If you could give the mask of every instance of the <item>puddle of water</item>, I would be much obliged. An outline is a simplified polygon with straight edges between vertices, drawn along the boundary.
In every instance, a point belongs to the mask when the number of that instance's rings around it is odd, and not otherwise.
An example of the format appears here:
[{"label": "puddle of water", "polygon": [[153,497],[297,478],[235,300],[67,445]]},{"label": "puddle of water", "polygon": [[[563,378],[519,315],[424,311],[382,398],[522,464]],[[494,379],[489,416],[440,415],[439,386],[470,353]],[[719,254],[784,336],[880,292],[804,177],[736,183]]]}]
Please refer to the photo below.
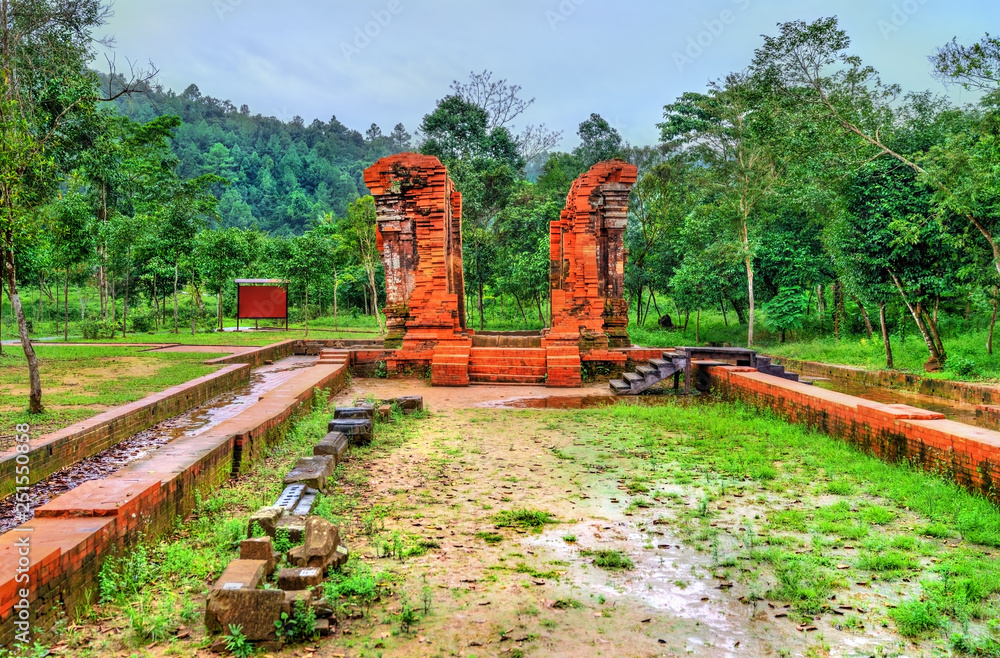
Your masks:
[{"label": "puddle of water", "polygon": [[639,396],[590,395],[580,396],[554,396],[514,398],[487,402],[478,406],[490,408],[505,409],[579,409],[598,408],[622,404],[632,404],[649,406],[692,403],[708,396],[675,394],[671,391],[650,391]]},{"label": "puddle of water", "polygon": [[882,388],[872,387],[840,381],[818,379],[813,382],[815,386],[872,401],[887,404],[905,404],[944,414],[948,419],[989,429],[995,429],[992,425],[985,424],[976,417],[976,405],[958,402],[921,394]]},{"label": "puddle of water", "polygon": [[[131,463],[145,457],[157,449],[181,437],[198,435],[237,415],[259,400],[262,395],[292,378],[298,370],[313,366],[317,357],[291,357],[253,371],[249,384],[230,391],[182,414],[161,422],[120,442],[111,448],[63,469],[28,488],[32,514],[34,509],[90,480],[106,478]],[[0,502],[0,534],[20,524],[14,513],[14,497],[9,497]]]},{"label": "puddle of water", "polygon": [[[712,581],[698,577],[693,573],[707,571],[709,566],[706,560],[699,560],[696,553],[681,548],[679,541],[667,534],[655,536],[656,544],[670,547],[651,550],[639,548],[646,543],[648,535],[635,526],[621,522],[589,522],[545,532],[524,541],[531,546],[545,549],[571,565],[574,578],[578,584],[611,600],[624,596],[634,597],[653,610],[700,623],[704,633],[687,637],[687,650],[697,655],[728,656],[745,655],[753,640],[747,628],[751,608],[720,596],[718,586],[722,581]],[[605,571],[591,564],[591,559],[579,556],[580,549],[620,549],[629,554],[635,564],[635,569],[618,573]],[[576,535],[577,543],[569,544],[561,538],[568,534]]]}]

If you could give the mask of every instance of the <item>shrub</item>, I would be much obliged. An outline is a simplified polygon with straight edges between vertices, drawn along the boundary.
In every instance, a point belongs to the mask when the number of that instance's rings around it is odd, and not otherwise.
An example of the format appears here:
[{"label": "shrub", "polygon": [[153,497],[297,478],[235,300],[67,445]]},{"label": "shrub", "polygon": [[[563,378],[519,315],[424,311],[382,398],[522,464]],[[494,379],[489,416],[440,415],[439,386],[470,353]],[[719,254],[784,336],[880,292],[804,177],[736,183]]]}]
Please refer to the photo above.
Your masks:
[{"label": "shrub", "polygon": [[947,364],[948,369],[955,373],[957,376],[967,378],[978,376],[978,370],[976,362],[969,358],[961,356],[953,356],[948,359]]},{"label": "shrub", "polygon": [[154,330],[155,326],[155,320],[153,311],[147,305],[129,309],[128,318],[129,330],[134,333],[146,333]]},{"label": "shrub", "polygon": [[89,340],[107,340],[115,338],[119,329],[118,323],[113,323],[108,319],[99,319],[89,318],[81,324],[81,329],[84,339]]}]

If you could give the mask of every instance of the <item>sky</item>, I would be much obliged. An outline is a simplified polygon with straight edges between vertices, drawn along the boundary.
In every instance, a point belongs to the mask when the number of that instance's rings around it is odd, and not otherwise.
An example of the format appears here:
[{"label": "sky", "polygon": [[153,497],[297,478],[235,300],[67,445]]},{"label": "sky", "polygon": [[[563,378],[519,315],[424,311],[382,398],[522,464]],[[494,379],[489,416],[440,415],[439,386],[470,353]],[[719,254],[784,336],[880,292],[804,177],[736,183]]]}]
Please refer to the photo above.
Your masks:
[{"label": "sky", "polygon": [[350,0],[118,0],[105,33],[114,36],[117,61],[152,62],[159,70],[158,83],[179,92],[195,82],[203,94],[250,106],[252,112],[287,120],[297,115],[309,122],[335,116],[345,125],[363,132],[374,122],[387,133],[401,121],[412,134],[455,80],[467,80],[470,72],[487,70],[523,88],[522,96],[536,100],[516,125],[541,124],[564,133],[559,148],[567,151],[577,144],[576,127],[592,113],[600,113],[633,145],[656,143],[664,105],[687,91],[703,91],[708,82],[748,66],[763,34],[776,34],[776,23],[836,15],[852,39],[852,50],[905,91],[934,90],[960,101],[974,100],[957,88],[948,89],[931,77],[927,56],[955,37],[964,44],[1000,30],[1000,5],[994,0],[808,0],[777,2],[752,0]]}]

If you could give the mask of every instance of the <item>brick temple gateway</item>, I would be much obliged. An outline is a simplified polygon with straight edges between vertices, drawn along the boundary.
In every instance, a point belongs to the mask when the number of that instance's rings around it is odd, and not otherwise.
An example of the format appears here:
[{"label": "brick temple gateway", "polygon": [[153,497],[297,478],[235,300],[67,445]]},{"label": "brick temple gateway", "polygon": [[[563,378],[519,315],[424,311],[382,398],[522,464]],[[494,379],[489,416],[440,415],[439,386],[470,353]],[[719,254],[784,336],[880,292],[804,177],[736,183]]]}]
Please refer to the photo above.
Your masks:
[{"label": "brick temple gateway", "polygon": [[628,302],[624,294],[625,246],[629,193],[637,178],[637,168],[619,159],[598,163],[574,182],[559,220],[550,225],[550,281],[552,302],[550,327],[539,332],[477,333],[466,320],[462,249],[462,199],[445,167],[436,157],[405,152],[384,158],[365,171],[364,179],[374,197],[377,211],[377,242],[385,265],[387,335],[383,355],[389,375],[429,373],[435,386],[466,386],[471,383],[542,384],[551,387],[580,387],[585,366],[605,376],[621,372],[628,361],[644,362],[662,357],[662,350],[633,349],[628,332]]}]

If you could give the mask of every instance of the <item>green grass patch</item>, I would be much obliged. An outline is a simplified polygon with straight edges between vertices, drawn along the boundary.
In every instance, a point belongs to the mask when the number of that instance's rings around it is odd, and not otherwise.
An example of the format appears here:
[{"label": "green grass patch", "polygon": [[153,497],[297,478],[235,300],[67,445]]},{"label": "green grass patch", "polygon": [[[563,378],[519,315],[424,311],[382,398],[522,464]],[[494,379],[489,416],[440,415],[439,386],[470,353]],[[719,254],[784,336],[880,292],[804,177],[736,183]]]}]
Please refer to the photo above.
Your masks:
[{"label": "green grass patch", "polygon": [[548,512],[524,508],[516,510],[509,510],[501,511],[495,514],[492,519],[495,525],[502,528],[507,527],[538,528],[548,524],[558,523],[557,517]]},{"label": "green grass patch", "polygon": [[634,562],[627,554],[620,550],[604,549],[592,550],[588,549],[580,550],[580,555],[584,557],[592,557],[594,565],[607,570],[631,570],[635,568]]}]

